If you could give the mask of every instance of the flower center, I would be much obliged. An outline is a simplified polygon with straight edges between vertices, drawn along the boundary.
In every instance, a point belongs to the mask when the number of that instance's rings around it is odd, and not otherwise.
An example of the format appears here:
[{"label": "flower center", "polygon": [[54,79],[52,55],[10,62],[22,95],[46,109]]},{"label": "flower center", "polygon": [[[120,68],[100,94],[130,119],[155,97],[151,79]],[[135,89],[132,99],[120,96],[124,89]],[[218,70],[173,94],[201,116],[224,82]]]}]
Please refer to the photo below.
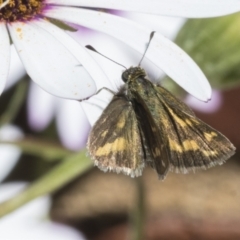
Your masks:
[{"label": "flower center", "polygon": [[[5,6],[0,9],[0,22],[3,21],[7,22],[22,21],[26,21],[38,16],[39,16],[42,10],[45,5],[43,0],[9,0],[9,1]],[[0,7],[5,2],[8,0],[0,0]]]}]

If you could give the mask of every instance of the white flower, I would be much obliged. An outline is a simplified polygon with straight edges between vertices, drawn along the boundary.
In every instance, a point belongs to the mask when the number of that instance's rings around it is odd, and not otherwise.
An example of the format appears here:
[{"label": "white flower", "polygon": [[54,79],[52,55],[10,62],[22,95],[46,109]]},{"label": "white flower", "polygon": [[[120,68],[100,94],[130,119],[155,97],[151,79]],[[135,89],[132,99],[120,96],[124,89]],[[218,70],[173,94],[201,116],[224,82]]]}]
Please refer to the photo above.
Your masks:
[{"label": "white flower", "polygon": [[[97,46],[102,46],[101,52],[111,57],[116,56],[116,61],[124,59],[123,64],[127,66],[137,64],[144,51],[151,32],[157,29],[158,23],[162,21],[158,14],[174,16],[195,17],[213,17],[232,13],[240,10],[240,0],[161,0],[155,1],[149,0],[39,0],[22,2],[11,0],[4,2],[0,0],[1,5],[0,14],[0,60],[1,64],[0,73],[0,94],[3,90],[8,78],[12,78],[10,60],[13,56],[8,33],[27,72],[33,81],[46,91],[56,96],[77,100],[89,97],[102,87],[107,87],[117,90],[120,84],[115,81],[120,80],[120,76],[123,69],[119,67],[113,67],[114,64],[87,50],[84,46],[90,44]],[[161,69],[192,95],[201,100],[207,101],[211,95],[210,85],[202,72],[186,53],[169,40],[157,32],[145,57],[143,65],[155,70],[147,73],[154,74],[157,68],[159,74]],[[107,100],[105,93],[101,93],[82,105],[89,118],[92,126],[111,96]],[[73,32],[66,31],[52,24],[47,18],[56,19],[68,23],[79,31]],[[149,19],[145,22],[150,23],[143,25],[143,20],[139,21],[135,20],[137,15]],[[89,104],[101,104],[101,108],[90,109]],[[95,10],[98,8],[111,9],[110,13]],[[108,55],[110,50],[112,55]],[[88,129],[88,125],[84,125]]]},{"label": "white flower", "polygon": [[[108,83],[104,73],[86,49],[78,44],[65,31],[50,23],[45,17],[54,18],[108,34],[121,41],[142,54],[149,36],[152,29],[142,26],[126,19],[115,15],[79,7],[100,8],[142,12],[153,14],[166,14],[193,17],[205,17],[228,14],[240,10],[240,4],[238,0],[190,0],[170,0],[166,1],[132,0],[118,1],[114,0],[39,0],[22,2],[11,0],[2,4],[0,11],[0,56],[1,66],[0,73],[1,77],[0,92],[4,89],[8,76],[10,57],[10,45],[8,32],[29,76],[43,89],[54,95],[71,99],[82,99],[91,96],[96,90],[95,82]],[[211,90],[205,77],[196,65],[183,51],[170,41],[157,32],[147,56],[150,61],[160,68],[190,93],[199,99],[206,100],[210,98]]]},{"label": "white flower", "polygon": [[[42,196],[32,201],[24,206],[9,214],[0,220],[0,225],[1,239],[8,240],[46,240],[84,240],[85,238],[77,231],[70,227],[60,224],[54,223],[47,219],[48,214],[51,202],[49,196]],[[0,186],[0,202],[8,199],[13,196],[18,192],[22,190],[26,187],[26,183],[15,182],[13,183],[5,183]]]},{"label": "white flower", "polygon": [[97,90],[93,79],[98,78],[106,82],[106,76],[84,47],[79,46],[74,40],[65,33],[65,31],[57,27],[49,22],[44,15],[44,11],[49,12],[50,5],[45,1],[29,1],[25,4],[18,1],[10,0],[8,4],[1,8],[0,13],[0,56],[1,66],[0,73],[1,77],[0,86],[0,92],[2,92],[6,83],[8,76],[10,63],[10,44],[8,32],[29,76],[44,89],[54,95],[72,99],[79,99],[87,97],[91,95]]},{"label": "white flower", "polygon": [[185,103],[189,106],[194,110],[195,110],[206,113],[212,113],[216,112],[222,107],[223,101],[222,93],[221,92],[217,90],[213,90],[212,95],[211,101],[207,103],[196,100],[195,98],[190,95],[187,95],[186,99],[185,97]]},{"label": "white flower", "polygon": [[182,0],[123,0],[119,1],[113,0],[88,0],[90,1],[82,0],[50,0],[50,2],[55,4],[77,6],[99,8],[114,9],[126,11],[140,12],[144,13],[153,14],[158,14],[172,16],[178,16],[192,18],[198,18],[219,16],[228,14],[233,13],[240,10],[240,4],[239,0]]}]

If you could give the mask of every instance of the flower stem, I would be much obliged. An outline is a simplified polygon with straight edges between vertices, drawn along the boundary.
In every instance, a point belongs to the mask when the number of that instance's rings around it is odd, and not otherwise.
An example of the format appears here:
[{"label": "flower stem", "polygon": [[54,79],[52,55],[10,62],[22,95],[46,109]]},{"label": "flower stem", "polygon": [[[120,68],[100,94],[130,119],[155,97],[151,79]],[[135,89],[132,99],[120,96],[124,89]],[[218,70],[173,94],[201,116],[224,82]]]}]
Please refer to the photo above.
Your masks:
[{"label": "flower stem", "polygon": [[138,177],[137,179],[136,177],[137,196],[136,206],[135,207],[133,212],[132,221],[132,235],[131,239],[134,240],[143,240],[145,239],[144,235],[145,217],[145,205],[144,186],[142,177]]},{"label": "flower stem", "polygon": [[76,177],[87,171],[92,165],[92,163],[86,155],[86,151],[81,151],[80,153],[72,155],[64,160],[52,170],[48,173],[21,192],[14,197],[0,204],[0,217],[1,217],[11,212],[25,204],[30,201],[40,196],[51,193],[62,187]]}]

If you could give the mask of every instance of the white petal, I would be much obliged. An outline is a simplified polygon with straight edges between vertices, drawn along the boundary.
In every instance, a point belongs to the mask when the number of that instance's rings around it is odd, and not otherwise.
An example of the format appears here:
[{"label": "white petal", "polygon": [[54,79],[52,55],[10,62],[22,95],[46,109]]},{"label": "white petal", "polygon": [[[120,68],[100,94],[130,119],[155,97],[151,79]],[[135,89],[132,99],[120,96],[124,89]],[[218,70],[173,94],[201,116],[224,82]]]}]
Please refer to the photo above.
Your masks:
[{"label": "white petal", "polygon": [[[56,240],[54,239],[63,240],[84,240],[82,234],[70,227],[64,225],[58,224],[46,220],[48,214],[51,202],[50,197],[48,196],[42,196],[28,203],[20,208],[9,214],[0,220],[0,227],[1,239],[12,240]],[[8,199],[12,197],[25,188],[28,184],[21,182],[17,182],[15,183],[7,183],[0,185],[0,202]]]},{"label": "white petal", "polygon": [[[22,190],[26,187],[26,183],[20,182],[14,182],[10,183],[5,183],[0,185],[0,202],[3,202],[9,199]],[[0,222],[1,224],[1,220]]]},{"label": "white petal", "polygon": [[56,97],[53,96],[40,88],[39,86],[32,82],[30,85],[30,88],[28,94],[27,106],[28,112],[28,121],[31,127],[35,130],[40,131],[46,128],[52,120],[54,116],[55,112],[55,109]]},{"label": "white petal", "polygon": [[141,13],[131,12],[123,12],[125,13],[120,15],[123,16],[140,24],[143,26],[153,29],[158,32],[160,33],[169,39],[175,39],[175,37],[186,21],[186,19],[185,18],[177,17],[173,17],[157,15]]},{"label": "white petal", "polygon": [[216,112],[221,108],[223,101],[222,95],[220,91],[214,90],[213,89],[212,96],[211,100],[207,103],[199,101],[191,96],[192,95],[188,95],[185,100],[185,103],[189,106],[194,110],[195,110],[206,113],[212,113]]},{"label": "white petal", "polygon": [[[22,239],[27,240],[51,240],[57,239],[60,240],[83,240],[82,235],[72,228],[67,226],[62,225],[53,223],[46,220],[50,205],[50,196],[44,196],[36,199],[27,204],[11,213],[1,219],[0,224],[1,239],[12,240],[18,240]],[[1,200],[5,200],[12,197],[24,188],[27,185],[23,183],[8,183],[0,186],[0,196]],[[12,230],[14,225],[14,231]]]},{"label": "white petal", "polygon": [[[82,46],[78,43],[68,36],[68,31],[63,32],[58,28],[54,25],[44,21],[39,21],[36,23],[40,26],[45,29],[62,43],[76,58],[83,66],[94,80],[95,82],[97,81],[104,82],[108,81],[108,84],[111,84],[107,78],[104,72],[99,66],[97,62],[93,59],[86,48]],[[83,80],[81,80],[81,81],[83,85]]]},{"label": "white petal", "polygon": [[146,55],[150,59],[156,64],[158,63],[166,74],[174,80],[182,87],[191,94],[197,98],[201,100],[206,101],[211,98],[211,88],[209,83],[205,76],[200,69],[194,62],[183,50],[161,35],[156,33],[154,38],[153,38],[150,46]]},{"label": "white petal", "polygon": [[[5,178],[15,165],[19,159],[21,152],[19,148],[9,144],[1,144],[0,147],[0,154],[1,158],[0,165],[0,181],[1,181]],[[17,128],[13,126],[9,125],[4,125],[0,130],[0,139],[4,141],[8,141],[17,140],[21,139],[23,136],[22,132]]]},{"label": "white petal", "polygon": [[[30,221],[35,219],[36,220],[45,217],[48,213],[50,206],[50,197],[48,196],[42,196],[38,198],[19,208],[13,212],[4,217],[0,222],[0,230],[4,224],[9,221],[13,218],[17,221],[18,220],[26,220]],[[27,185],[27,183],[21,182],[14,182],[10,183],[0,184],[0,202],[6,201],[8,199],[15,196],[15,195],[23,190]],[[2,220],[6,220],[5,222]]]},{"label": "white petal", "polygon": [[79,150],[85,146],[90,127],[89,123],[85,114],[81,107],[80,103],[76,101],[68,100],[63,100],[59,99],[58,103],[59,103],[57,114],[57,118],[56,121],[59,135],[62,142],[66,147],[72,150]]},{"label": "white petal", "polygon": [[[76,99],[80,99],[88,97],[94,93],[96,89],[95,83],[94,82],[86,70],[82,67],[80,62],[76,58],[60,41],[46,30],[40,27],[36,22],[22,23],[12,23],[9,27],[12,39],[30,77],[45,90],[54,95],[67,98]],[[69,36],[55,26],[55,33],[61,32],[63,36]],[[69,45],[75,42],[75,46],[78,44],[69,37]],[[43,26],[51,28],[52,24],[48,23]]]},{"label": "white petal", "polygon": [[5,91],[13,85],[23,77],[26,73],[26,71],[24,67],[22,62],[19,57],[14,46],[12,44],[11,46],[11,54],[10,69],[8,77],[8,80],[6,84]]},{"label": "white petal", "polygon": [[[160,68],[188,92],[200,100],[207,101],[211,95],[211,88],[208,81],[202,72],[192,59],[181,49],[175,44],[158,33],[155,33],[154,37],[147,53],[147,57],[157,66]],[[143,53],[148,42],[151,30],[126,19],[112,15],[84,9],[77,9],[61,7],[62,11],[57,10],[57,7],[45,12],[48,16],[68,21],[106,33],[124,42],[136,50],[143,54]]]},{"label": "white petal", "polygon": [[[76,41],[78,41],[83,45],[90,45],[106,56],[120,64],[122,64],[125,66],[130,66],[134,63],[138,62],[142,56],[142,54],[140,54],[130,47],[123,43],[108,35],[104,34],[95,31],[90,34],[81,34],[80,36],[78,32],[74,32],[70,33]],[[125,69],[124,67],[117,64],[92,51],[88,50],[92,57],[97,61],[99,65],[104,71],[110,81],[107,81],[103,79],[100,80],[96,79],[96,84],[98,90],[105,87],[118,91],[119,87],[124,84],[121,78],[122,73]]]},{"label": "white petal", "polygon": [[6,84],[6,79],[7,81],[10,65],[10,45],[9,38],[5,24],[1,23],[0,24],[0,65],[1,63],[0,72],[0,94],[1,94]]},{"label": "white petal", "polygon": [[[83,240],[85,239],[81,233],[75,229],[71,227],[61,224],[55,223],[48,221],[46,222],[40,222],[34,226],[29,228],[26,224],[21,230],[20,228],[22,238],[20,239],[29,240]],[[14,235],[15,237],[11,240],[19,240],[19,239],[15,233]]]},{"label": "white petal", "polygon": [[158,14],[174,16],[181,16],[183,17],[194,18],[211,17],[220,16],[240,11],[240,0],[123,0],[119,1],[115,0],[55,0],[49,0],[46,2],[51,3],[66,5],[72,5],[76,6],[85,7],[101,8],[140,12],[154,14]]},{"label": "white petal", "polygon": [[12,141],[21,139],[23,136],[23,134],[20,129],[12,125],[5,125],[1,127],[0,132],[0,139],[3,141]]}]

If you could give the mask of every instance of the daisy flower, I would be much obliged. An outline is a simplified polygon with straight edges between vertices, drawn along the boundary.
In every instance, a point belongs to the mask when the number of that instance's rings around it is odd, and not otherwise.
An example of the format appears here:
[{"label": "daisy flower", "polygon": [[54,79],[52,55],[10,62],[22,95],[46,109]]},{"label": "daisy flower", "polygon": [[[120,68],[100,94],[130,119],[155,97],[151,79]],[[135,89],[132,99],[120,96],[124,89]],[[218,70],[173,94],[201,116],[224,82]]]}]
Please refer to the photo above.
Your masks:
[{"label": "daisy flower", "polygon": [[[54,95],[71,99],[79,99],[87,97],[91,95],[97,90],[93,79],[99,78],[103,81],[107,81],[105,75],[98,65],[85,49],[78,44],[61,29],[50,23],[44,15],[44,11],[48,11],[52,7],[45,1],[18,1],[10,0],[7,4],[3,3],[0,12],[0,60],[2,64],[0,71],[1,78],[0,87],[0,92],[2,92],[6,83],[8,76],[10,64],[10,39],[11,39],[29,76],[41,87],[45,90]],[[8,32],[10,36],[9,40]]]},{"label": "daisy flower", "polygon": [[[81,233],[74,229],[65,225],[55,223],[47,219],[48,214],[51,203],[50,196],[46,195],[38,198],[34,200],[22,207],[2,218],[0,222],[0,226],[1,238],[4,239],[19,240],[17,239],[32,240],[43,240],[41,239],[50,240],[86,240]],[[0,202],[6,201],[8,199],[12,197],[25,188],[28,184],[21,182],[13,182],[0,185]]]},{"label": "daisy flower", "polygon": [[[141,56],[145,49],[151,32],[157,28],[141,24],[134,20],[134,14],[140,13],[146,16],[152,16],[165,15],[187,17],[211,17],[229,14],[240,10],[240,0],[234,0],[170,0],[166,1],[132,0],[121,1],[105,0],[34,0],[23,1],[11,0],[0,1],[1,6],[0,13],[0,57],[1,65],[0,74],[1,78],[0,85],[0,92],[2,92],[9,76],[10,61],[12,56],[10,44],[12,42],[30,78],[42,88],[49,93],[56,96],[70,99],[81,100],[89,97],[102,87],[117,88],[111,78],[119,78],[123,69],[119,67],[113,68],[113,64],[101,59],[102,57],[90,52],[84,47],[86,43],[94,43],[91,37],[94,31],[97,36],[102,35],[101,41],[110,49],[117,48],[121,52],[125,52],[131,60],[131,64],[136,65],[137,61],[135,56]],[[165,37],[157,32],[146,55],[145,62],[154,67],[160,69],[172,78],[187,91],[200,100],[207,101],[211,95],[210,85],[202,72],[186,53]],[[90,124],[93,124],[107,103],[105,95],[103,101],[101,93],[81,105],[90,119]],[[73,32],[65,30],[52,23],[51,19],[57,19],[79,31]],[[90,110],[89,105],[98,104],[99,109]]]},{"label": "daisy flower", "polygon": [[[102,0],[30,0],[26,1],[8,0],[4,2],[1,0],[0,19],[0,58],[2,65],[0,71],[1,78],[0,91],[3,91],[8,77],[10,57],[10,42],[8,33],[29,75],[41,88],[54,95],[71,99],[83,99],[95,93],[97,89],[96,82],[107,83],[106,76],[94,59],[84,47],[79,45],[67,32],[51,23],[49,19],[55,19],[105,33],[125,43],[142,54],[147,40],[152,29],[143,27],[125,18],[95,10],[96,8],[143,12],[151,14],[165,14],[190,17],[205,17],[222,15],[237,12],[240,8],[240,2],[236,0],[193,0],[180,1],[176,0],[151,2],[144,0],[139,1],[133,0],[124,1]],[[156,34],[152,46],[147,56],[150,60],[189,92],[199,99],[206,100],[210,98],[210,87],[204,75],[189,57],[179,48],[160,34]],[[192,79],[195,79],[194,85]]]}]

